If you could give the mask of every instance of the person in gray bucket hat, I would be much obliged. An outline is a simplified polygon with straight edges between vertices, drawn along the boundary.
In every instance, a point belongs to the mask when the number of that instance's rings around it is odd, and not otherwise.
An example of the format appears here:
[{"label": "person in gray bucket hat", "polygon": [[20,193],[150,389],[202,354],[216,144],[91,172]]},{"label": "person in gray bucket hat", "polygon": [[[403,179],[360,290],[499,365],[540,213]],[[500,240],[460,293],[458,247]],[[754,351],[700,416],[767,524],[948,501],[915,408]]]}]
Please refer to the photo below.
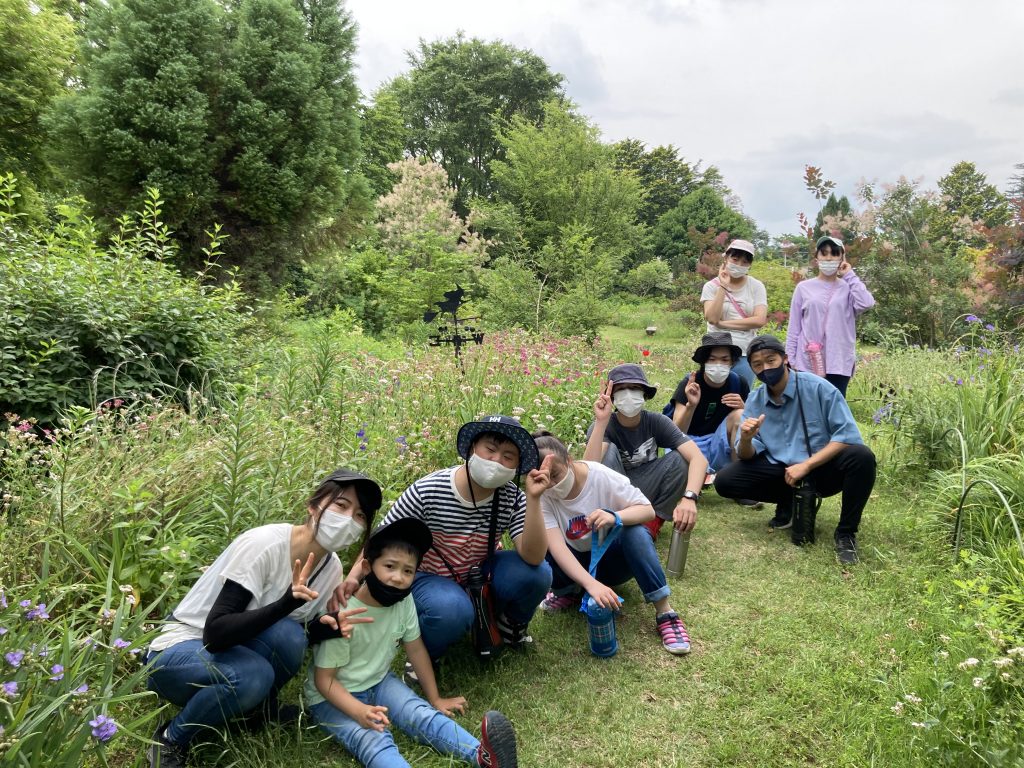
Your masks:
[{"label": "person in gray bucket hat", "polygon": [[[587,442],[583,460],[599,462],[625,476],[644,494],[654,507],[657,518],[646,525],[655,539],[665,519],[670,520],[682,531],[691,531],[696,523],[697,503],[706,474],[707,462],[698,447],[667,416],[644,409],[644,402],[654,397],[657,391],[648,381],[642,367],[635,364],[622,364],[611,368],[594,405],[594,420],[587,431]],[[659,449],[666,452],[659,457]]]},{"label": "person in gray bucket hat", "polygon": [[[505,645],[516,649],[531,641],[526,628],[551,583],[552,572],[546,561],[547,539],[539,497],[550,483],[550,475],[538,460],[537,446],[529,432],[514,418],[496,413],[463,424],[456,437],[456,450],[465,463],[435,471],[419,479],[405,490],[387,513],[382,525],[409,517],[425,521],[433,537],[433,544],[420,563],[412,588],[424,643],[432,660],[439,660],[450,646],[468,633],[474,622],[474,607],[466,589],[472,570],[477,568],[493,587],[497,626]],[[362,552],[339,590],[345,600],[358,590]],[[511,549],[496,550],[496,544],[507,531],[514,545]],[[526,493],[515,483],[521,477]]]}]

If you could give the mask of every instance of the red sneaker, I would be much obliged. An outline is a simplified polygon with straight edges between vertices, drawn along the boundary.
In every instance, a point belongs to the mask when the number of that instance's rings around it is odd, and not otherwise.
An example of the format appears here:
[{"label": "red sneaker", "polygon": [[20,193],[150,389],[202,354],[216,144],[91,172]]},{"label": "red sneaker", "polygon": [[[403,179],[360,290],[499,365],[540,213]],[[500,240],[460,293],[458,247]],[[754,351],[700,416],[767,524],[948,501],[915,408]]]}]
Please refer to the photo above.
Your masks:
[{"label": "red sneaker", "polygon": [[481,727],[481,736],[477,756],[478,765],[482,768],[517,768],[516,740],[512,723],[501,713],[493,710],[485,713]]}]

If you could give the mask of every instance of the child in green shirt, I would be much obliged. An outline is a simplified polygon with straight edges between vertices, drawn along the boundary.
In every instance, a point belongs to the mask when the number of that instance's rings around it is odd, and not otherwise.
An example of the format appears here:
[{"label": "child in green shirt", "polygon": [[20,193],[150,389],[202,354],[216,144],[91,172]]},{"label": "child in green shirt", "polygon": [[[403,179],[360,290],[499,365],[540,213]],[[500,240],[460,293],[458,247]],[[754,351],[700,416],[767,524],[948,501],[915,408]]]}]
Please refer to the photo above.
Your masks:
[{"label": "child in green shirt", "polygon": [[[410,592],[421,559],[432,544],[431,532],[420,519],[404,518],[377,529],[367,542],[363,564],[364,581],[349,601],[348,608],[365,607],[371,622],[354,629],[352,637],[328,640],[317,646],[304,693],[314,718],[321,727],[339,741],[365,766],[372,768],[409,768],[396,746],[388,728],[392,724],[417,741],[472,765],[487,768],[515,768],[517,764],[515,737],[510,721],[497,711],[485,713],[479,741],[449,717],[465,708],[464,697],[441,698],[430,659],[421,638],[416,611]],[[418,677],[426,700],[419,697],[389,670],[400,640],[405,646],[406,655]]]}]

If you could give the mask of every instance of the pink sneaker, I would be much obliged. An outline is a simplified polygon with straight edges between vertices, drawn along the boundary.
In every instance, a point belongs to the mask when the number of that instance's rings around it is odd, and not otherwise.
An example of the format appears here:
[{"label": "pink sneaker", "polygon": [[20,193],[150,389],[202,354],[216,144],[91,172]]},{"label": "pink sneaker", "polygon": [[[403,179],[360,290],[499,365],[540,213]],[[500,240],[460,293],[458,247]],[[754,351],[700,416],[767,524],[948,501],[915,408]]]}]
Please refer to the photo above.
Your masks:
[{"label": "pink sneaker", "polygon": [[683,623],[676,612],[670,611],[656,617],[657,627],[662,639],[663,648],[670,653],[677,655],[688,654],[691,650],[689,636]]},{"label": "pink sneaker", "polygon": [[571,593],[564,595],[557,595],[549,591],[544,599],[540,604],[540,608],[546,612],[556,612],[572,608],[578,606],[580,599],[580,595]]}]

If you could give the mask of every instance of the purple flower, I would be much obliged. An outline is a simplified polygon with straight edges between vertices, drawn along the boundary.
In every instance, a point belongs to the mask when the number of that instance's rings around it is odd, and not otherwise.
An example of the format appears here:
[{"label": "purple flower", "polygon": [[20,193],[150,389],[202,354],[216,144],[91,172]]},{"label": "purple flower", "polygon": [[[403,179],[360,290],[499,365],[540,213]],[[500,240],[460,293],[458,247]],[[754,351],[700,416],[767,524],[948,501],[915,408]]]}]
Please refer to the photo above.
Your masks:
[{"label": "purple flower", "polygon": [[364,438],[366,434],[365,429],[361,428],[356,432],[356,436],[360,438],[360,439]]},{"label": "purple flower", "polygon": [[0,690],[2,690],[2,695],[11,698],[17,695],[18,691],[18,683],[15,681],[8,681],[10,682],[5,682],[0,686]]},{"label": "purple flower", "polygon": [[99,741],[104,743],[110,740],[117,732],[118,728],[116,722],[110,717],[100,714],[94,720],[88,721],[91,728],[91,735]]},{"label": "purple flower", "polygon": [[981,319],[974,315],[970,314],[965,318],[965,322],[969,324],[972,323],[982,323]]},{"label": "purple flower", "polygon": [[406,437],[403,435],[396,438],[396,444],[397,442],[400,455],[405,453],[408,449],[408,445]]},{"label": "purple flower", "polygon": [[19,668],[25,655],[24,651],[18,650],[16,651],[6,653],[4,657],[9,664],[15,668]]},{"label": "purple flower", "polygon": [[27,612],[25,618],[29,620],[44,620],[50,618],[49,614],[46,611],[46,603],[40,603],[34,608],[28,611]]},{"label": "purple flower", "polygon": [[113,648],[120,650],[130,647],[131,643],[121,638],[116,638],[113,643]]},{"label": "purple flower", "polygon": [[83,695],[88,692],[88,684],[83,684],[76,689],[71,693],[78,695]]},{"label": "purple flower", "polygon": [[1,636],[5,635],[8,631],[7,627],[1,626],[0,627],[0,636]]},{"label": "purple flower", "polygon": [[984,326],[986,330],[990,331],[994,331],[995,329],[994,325],[990,323]]},{"label": "purple flower", "polygon": [[23,600],[19,602],[19,606],[23,608],[29,608],[32,604],[30,600]]},{"label": "purple flower", "polygon": [[0,608],[8,608],[8,602],[4,591],[0,589]]},{"label": "purple flower", "polygon": [[51,681],[59,681],[63,679],[64,675],[64,669],[63,665],[56,664],[51,667],[50,672],[51,670],[52,675],[50,678]]}]

